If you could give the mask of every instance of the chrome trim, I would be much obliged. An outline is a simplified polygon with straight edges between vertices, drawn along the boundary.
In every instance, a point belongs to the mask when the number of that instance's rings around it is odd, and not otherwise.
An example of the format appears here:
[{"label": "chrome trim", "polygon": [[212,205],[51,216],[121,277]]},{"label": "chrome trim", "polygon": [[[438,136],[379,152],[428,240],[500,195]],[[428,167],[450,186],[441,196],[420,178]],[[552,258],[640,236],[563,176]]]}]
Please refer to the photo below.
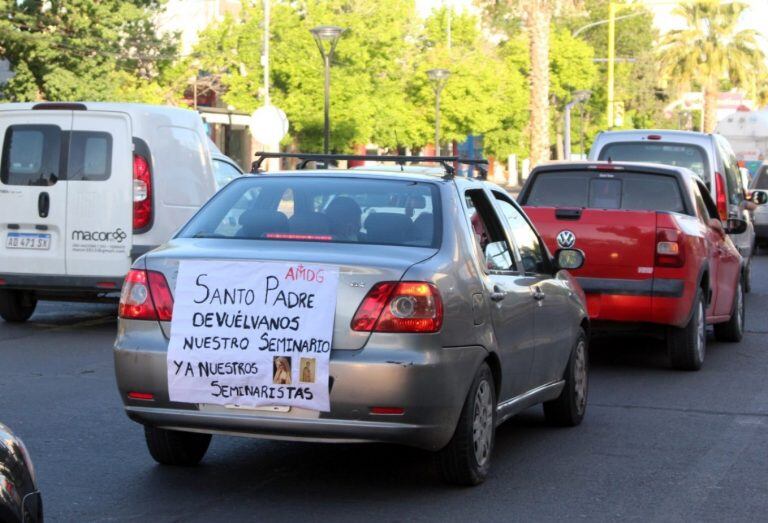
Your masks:
[{"label": "chrome trim", "polygon": [[560,381],[540,386],[523,394],[505,401],[497,406],[497,426],[521,411],[536,404],[555,399],[559,396],[565,385],[565,380]]}]

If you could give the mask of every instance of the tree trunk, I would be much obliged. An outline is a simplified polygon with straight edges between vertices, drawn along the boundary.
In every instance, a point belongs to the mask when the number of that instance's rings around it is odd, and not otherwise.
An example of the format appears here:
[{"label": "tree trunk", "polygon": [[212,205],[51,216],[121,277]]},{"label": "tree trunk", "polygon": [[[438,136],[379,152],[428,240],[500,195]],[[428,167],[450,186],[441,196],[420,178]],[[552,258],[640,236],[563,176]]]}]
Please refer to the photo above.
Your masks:
[{"label": "tree trunk", "polygon": [[703,132],[710,133],[714,132],[717,122],[717,106],[719,91],[716,86],[707,86],[704,90],[704,105],[703,109],[704,113]]},{"label": "tree trunk", "polygon": [[550,150],[549,121],[549,37],[552,12],[551,5],[551,0],[528,0],[525,5],[526,13],[526,25],[529,40],[531,69],[530,76],[530,151],[531,168],[549,159]]}]

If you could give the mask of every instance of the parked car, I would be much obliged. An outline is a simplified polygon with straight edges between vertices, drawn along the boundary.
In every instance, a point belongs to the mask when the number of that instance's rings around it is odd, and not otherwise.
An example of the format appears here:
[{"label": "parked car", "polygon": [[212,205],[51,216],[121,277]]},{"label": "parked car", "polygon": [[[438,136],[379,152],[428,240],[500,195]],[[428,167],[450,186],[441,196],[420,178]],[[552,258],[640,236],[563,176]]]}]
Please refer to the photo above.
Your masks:
[{"label": "parked car", "polygon": [[196,112],[175,108],[135,104],[90,103],[0,103],[0,138],[3,142],[0,171],[0,316],[7,321],[24,322],[33,314],[38,299],[83,300],[117,299],[122,280],[136,258],[167,240],[216,190],[215,169],[201,117]]},{"label": "parked car", "polygon": [[[333,442],[390,442],[438,451],[446,480],[460,484],[478,484],[488,475],[496,425],[524,409],[543,402],[545,417],[553,423],[572,426],[581,423],[587,404],[587,358],[589,323],[581,289],[567,271],[584,262],[580,251],[560,248],[553,259],[522,210],[502,188],[485,181],[414,172],[405,167],[395,172],[363,169],[298,171],[239,177],[220,190],[170,242],[136,261],[123,289],[114,354],[118,387],[129,418],[144,425],[149,452],[160,463],[185,466],[203,459],[212,434]],[[270,411],[236,408],[238,397],[223,406],[170,400],[167,356],[180,294],[193,291],[178,284],[183,265],[199,260],[234,262],[316,265],[338,272],[337,298],[334,307],[330,361],[330,409],[326,412],[280,406]],[[275,380],[288,367],[275,363]],[[424,212],[409,215],[413,203]]]},{"label": "parked car", "polygon": [[688,168],[703,180],[716,204],[720,219],[724,222],[731,218],[738,218],[746,221],[747,227],[743,232],[730,235],[743,258],[745,275],[744,286],[747,293],[751,288],[751,262],[755,244],[755,233],[745,189],[736,157],[728,141],[722,135],[685,131],[655,130],[603,131],[596,138],[589,155],[589,160],[624,162],[651,162]]},{"label": "parked car", "polygon": [[43,506],[41,494],[37,485],[34,469],[26,448],[21,440],[7,427],[0,422],[0,521],[4,523],[43,523]]},{"label": "parked car", "polygon": [[760,205],[768,199],[768,165],[762,164],[753,178],[750,187],[753,202],[759,205],[754,212],[754,219],[757,243],[762,246],[768,245],[768,206]]},{"label": "parked car", "polygon": [[673,367],[686,370],[699,370],[705,358],[707,324],[713,324],[716,337],[722,341],[741,341],[744,330],[744,269],[741,256],[727,233],[739,234],[747,224],[735,217],[722,224],[717,208],[702,180],[688,169],[654,164],[563,162],[534,168],[520,194],[519,201],[550,248],[579,248],[585,252],[588,263],[574,273],[586,294],[589,313],[595,331],[616,329],[661,334],[666,338]]}]

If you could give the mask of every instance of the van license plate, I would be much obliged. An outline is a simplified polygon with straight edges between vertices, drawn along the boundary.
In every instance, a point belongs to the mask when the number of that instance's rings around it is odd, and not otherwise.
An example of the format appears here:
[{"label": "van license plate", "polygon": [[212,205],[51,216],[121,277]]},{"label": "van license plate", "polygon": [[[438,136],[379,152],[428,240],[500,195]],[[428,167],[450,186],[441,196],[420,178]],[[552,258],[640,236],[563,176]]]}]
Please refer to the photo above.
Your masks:
[{"label": "van license plate", "polygon": [[50,245],[51,235],[47,233],[23,233],[9,232],[6,241],[6,248],[15,249],[50,250]]}]

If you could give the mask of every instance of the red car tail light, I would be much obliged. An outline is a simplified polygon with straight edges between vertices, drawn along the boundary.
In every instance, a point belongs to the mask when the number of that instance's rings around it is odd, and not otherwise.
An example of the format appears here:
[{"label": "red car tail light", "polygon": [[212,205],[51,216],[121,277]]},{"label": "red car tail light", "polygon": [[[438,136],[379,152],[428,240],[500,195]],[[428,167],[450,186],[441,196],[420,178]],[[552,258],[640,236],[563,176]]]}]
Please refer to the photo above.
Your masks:
[{"label": "red car tail light", "polygon": [[133,159],[133,226],[134,232],[138,232],[151,224],[153,211],[152,204],[152,188],[151,171],[147,159],[135,153]]},{"label": "red car tail light", "polygon": [[666,267],[682,267],[685,262],[685,255],[682,232],[674,229],[661,228],[657,230],[657,238],[655,262],[655,266]]},{"label": "red car tail light", "polygon": [[442,301],[437,289],[433,284],[424,282],[380,282],[373,287],[366,296],[353,317],[351,324],[352,330],[359,331],[418,333],[433,333],[440,330],[443,319],[443,312]]},{"label": "red car tail light", "polygon": [[118,314],[120,318],[142,320],[151,320],[168,321],[172,320],[173,298],[165,276],[159,272],[132,269],[127,275],[121,293]]},{"label": "red car tail light", "polygon": [[721,220],[724,221],[728,219],[728,209],[725,185],[723,177],[718,171],[715,174],[716,199],[717,209]]}]

